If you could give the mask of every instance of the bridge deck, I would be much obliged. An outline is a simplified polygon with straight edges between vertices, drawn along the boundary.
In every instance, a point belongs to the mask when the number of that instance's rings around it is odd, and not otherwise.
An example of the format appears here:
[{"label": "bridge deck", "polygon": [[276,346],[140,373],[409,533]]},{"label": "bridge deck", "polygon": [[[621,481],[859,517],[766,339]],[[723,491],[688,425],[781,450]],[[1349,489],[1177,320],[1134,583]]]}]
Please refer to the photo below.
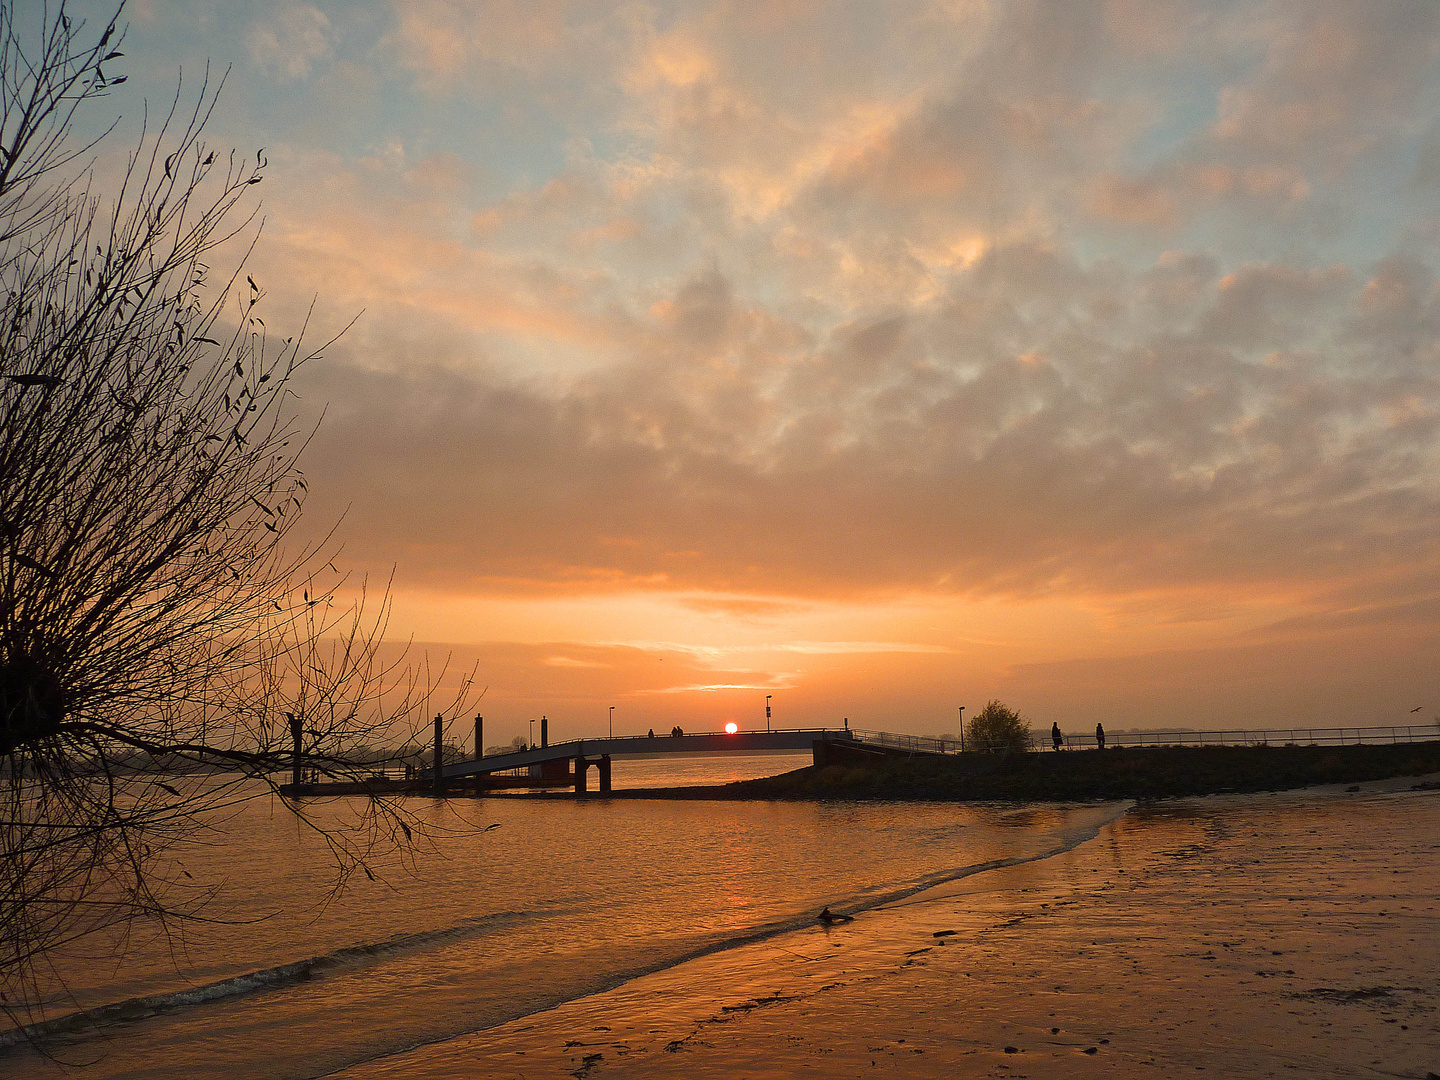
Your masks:
[{"label": "bridge deck", "polygon": [[522,768],[560,759],[638,756],[665,754],[692,754],[716,752],[749,752],[791,750],[810,751],[818,740],[840,741],[852,740],[854,735],[844,730],[822,728],[748,732],[616,737],[578,740],[448,764],[442,767],[443,777],[450,779]]}]

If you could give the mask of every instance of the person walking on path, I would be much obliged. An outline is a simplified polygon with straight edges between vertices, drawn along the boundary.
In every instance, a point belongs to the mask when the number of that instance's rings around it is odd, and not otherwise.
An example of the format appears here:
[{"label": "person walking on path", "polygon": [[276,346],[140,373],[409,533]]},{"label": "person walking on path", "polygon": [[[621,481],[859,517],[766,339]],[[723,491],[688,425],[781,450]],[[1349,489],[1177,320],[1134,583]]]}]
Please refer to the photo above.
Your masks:
[{"label": "person walking on path", "polygon": [[1095,734],[1098,749],[1103,750],[1105,747],[1105,734],[1102,723],[1097,722]]},{"label": "person walking on path", "polygon": [[1052,726],[1051,736],[1054,750],[1059,751],[1063,740],[1063,735],[1056,721]]}]

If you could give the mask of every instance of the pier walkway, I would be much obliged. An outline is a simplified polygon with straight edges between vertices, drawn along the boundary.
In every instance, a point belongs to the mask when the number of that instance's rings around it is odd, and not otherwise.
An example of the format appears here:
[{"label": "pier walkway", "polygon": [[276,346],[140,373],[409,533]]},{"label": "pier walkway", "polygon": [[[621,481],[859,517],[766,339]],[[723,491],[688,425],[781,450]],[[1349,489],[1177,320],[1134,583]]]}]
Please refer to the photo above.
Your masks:
[{"label": "pier walkway", "polygon": [[[846,728],[805,728],[779,730],[607,737],[543,744],[503,753],[441,764],[438,779],[433,767],[374,767],[364,779],[303,783],[298,762],[295,781],[280,790],[288,794],[305,795],[394,792],[477,793],[494,790],[572,787],[577,794],[586,793],[589,768],[596,768],[600,794],[611,792],[611,761],[617,757],[691,756],[700,754],[787,751],[810,751],[815,765],[866,763],[885,758],[984,752],[992,748],[954,737],[930,737]],[[1114,731],[1105,738],[1109,747],[1175,747],[1285,745],[1344,745],[1418,742],[1440,739],[1440,723],[1389,726],[1207,731],[1196,730],[1144,731]],[[1092,734],[1063,733],[1063,750],[1090,750],[1097,744]],[[436,756],[440,751],[440,727],[437,719]],[[1037,751],[1044,733],[1035,734]]]},{"label": "pier walkway", "polygon": [[[610,770],[612,758],[780,751],[810,751],[817,765],[829,762],[850,748],[864,754],[868,748],[854,731],[822,728],[696,734],[628,736],[575,740],[445,764],[441,769],[441,781],[447,788],[454,782],[523,770],[544,782],[535,786],[573,785],[577,793],[586,791],[586,773],[591,765],[597,768],[600,792],[610,792]],[[891,749],[876,745],[871,753],[909,755],[934,752],[929,750]]]}]

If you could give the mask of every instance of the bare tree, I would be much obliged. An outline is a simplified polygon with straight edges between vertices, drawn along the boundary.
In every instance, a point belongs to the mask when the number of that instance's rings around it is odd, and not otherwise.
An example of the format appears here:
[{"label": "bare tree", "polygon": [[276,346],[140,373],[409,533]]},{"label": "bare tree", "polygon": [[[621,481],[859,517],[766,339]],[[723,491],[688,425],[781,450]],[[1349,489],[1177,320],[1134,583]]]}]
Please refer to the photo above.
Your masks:
[{"label": "bare tree", "polygon": [[[216,152],[202,138],[218,89],[207,81],[188,107],[180,93],[157,123],[148,123],[104,196],[96,188],[97,145],[73,137],[78,111],[112,91],[123,31],[115,20],[89,30],[60,6],[22,27],[14,0],[0,0],[0,617],[0,989],[7,1009],[25,1011],[34,965],[67,940],[137,916],[169,917],[187,911],[167,894],[159,859],[168,843],[191,832],[202,815],[248,793],[292,763],[291,714],[300,718],[307,768],[354,774],[353,747],[429,714],[428,684],[378,660],[389,595],[370,618],[317,586],[315,549],[293,550],[284,542],[304,504],[306,483],[297,461],[306,440],[287,407],[296,370],[315,355],[298,335],[275,340],[259,315],[263,289],[240,266],[217,278],[206,261],[217,248],[254,232],[253,192],[266,160]],[[363,865],[369,843],[410,827],[393,813],[367,814],[356,834],[331,837],[343,873]]]}]

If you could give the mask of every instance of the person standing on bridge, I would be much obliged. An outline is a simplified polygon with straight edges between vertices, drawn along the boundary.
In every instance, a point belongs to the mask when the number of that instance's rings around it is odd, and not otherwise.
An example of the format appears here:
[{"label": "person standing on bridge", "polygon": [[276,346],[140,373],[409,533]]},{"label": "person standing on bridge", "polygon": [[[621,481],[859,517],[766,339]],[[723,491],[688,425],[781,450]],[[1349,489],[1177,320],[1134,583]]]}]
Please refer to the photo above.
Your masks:
[{"label": "person standing on bridge", "polygon": [[1052,726],[1051,736],[1054,750],[1058,752],[1060,750],[1063,740],[1063,735],[1056,721]]},{"label": "person standing on bridge", "polygon": [[1095,734],[1098,749],[1103,750],[1105,747],[1105,734],[1102,723],[1097,722]]}]

